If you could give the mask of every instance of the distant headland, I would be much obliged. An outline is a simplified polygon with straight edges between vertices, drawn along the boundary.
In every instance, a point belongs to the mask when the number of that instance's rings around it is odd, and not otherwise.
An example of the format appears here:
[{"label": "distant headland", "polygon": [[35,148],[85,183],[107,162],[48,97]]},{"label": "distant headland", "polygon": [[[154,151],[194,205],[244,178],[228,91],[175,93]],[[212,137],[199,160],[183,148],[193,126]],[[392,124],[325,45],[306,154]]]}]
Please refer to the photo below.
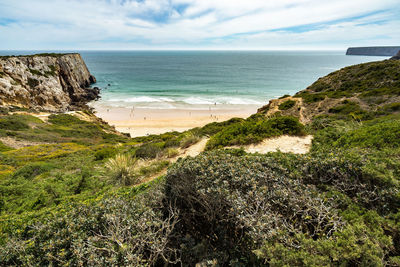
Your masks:
[{"label": "distant headland", "polygon": [[400,46],[378,46],[376,47],[351,47],[347,49],[346,55],[356,55],[375,56],[395,56],[400,50]]}]

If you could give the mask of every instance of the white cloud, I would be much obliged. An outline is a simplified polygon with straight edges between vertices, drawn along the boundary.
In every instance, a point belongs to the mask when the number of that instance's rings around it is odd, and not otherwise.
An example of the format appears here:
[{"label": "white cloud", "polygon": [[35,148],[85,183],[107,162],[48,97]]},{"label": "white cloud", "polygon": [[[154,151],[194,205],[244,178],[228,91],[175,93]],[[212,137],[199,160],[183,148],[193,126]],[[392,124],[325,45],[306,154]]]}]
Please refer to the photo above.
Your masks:
[{"label": "white cloud", "polygon": [[[227,48],[240,49],[317,48],[343,48],[350,45],[400,45],[400,9],[397,0],[333,0],[329,1],[311,0],[249,0],[245,1],[233,0],[147,0],[143,1],[115,0],[8,0],[0,0],[0,49],[163,49],[176,48],[205,49],[209,48],[220,49]],[[313,24],[308,30],[300,33],[286,31],[270,31],[290,27],[294,27]],[[176,6],[186,6],[186,9],[176,10]]]}]

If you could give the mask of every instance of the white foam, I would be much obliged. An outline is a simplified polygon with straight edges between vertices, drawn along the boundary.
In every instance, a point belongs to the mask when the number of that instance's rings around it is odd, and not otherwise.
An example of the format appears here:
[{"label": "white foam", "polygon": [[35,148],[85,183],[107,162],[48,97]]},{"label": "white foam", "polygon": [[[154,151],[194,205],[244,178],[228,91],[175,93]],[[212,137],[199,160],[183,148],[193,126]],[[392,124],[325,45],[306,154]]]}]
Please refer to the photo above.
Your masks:
[{"label": "white foam", "polygon": [[226,104],[237,105],[259,105],[264,103],[262,102],[256,101],[256,100],[240,98],[229,98],[231,99],[226,99]]},{"label": "white foam", "polygon": [[[184,102],[188,104],[197,105],[212,105],[216,103],[217,102],[209,99],[208,99],[197,97],[191,97],[183,99],[183,103]],[[218,101],[217,104],[219,104]]]},{"label": "white foam", "polygon": [[123,99],[121,98],[113,98],[106,101],[115,102],[136,103],[151,103],[158,102],[156,103],[163,102],[175,102],[174,100],[166,97],[160,97],[160,98],[145,96],[140,96],[136,97],[131,97]]}]

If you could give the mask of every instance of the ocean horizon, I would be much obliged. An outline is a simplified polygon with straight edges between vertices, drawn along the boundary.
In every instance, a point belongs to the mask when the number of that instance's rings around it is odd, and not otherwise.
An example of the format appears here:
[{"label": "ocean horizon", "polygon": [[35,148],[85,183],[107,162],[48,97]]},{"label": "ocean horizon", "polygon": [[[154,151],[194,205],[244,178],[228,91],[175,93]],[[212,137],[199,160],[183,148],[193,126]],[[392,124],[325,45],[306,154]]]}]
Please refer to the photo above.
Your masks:
[{"label": "ocean horizon", "polygon": [[[220,50],[216,51],[205,50],[201,51],[183,50],[147,51],[53,51],[57,52],[77,52],[81,54],[91,73],[97,78],[97,83],[93,85],[101,88],[101,97],[96,104],[106,107],[114,107],[160,109],[182,109],[205,110],[211,107],[223,109],[231,108],[239,109],[249,105],[263,106],[270,100],[286,94],[291,95],[305,88],[322,76],[346,66],[385,59],[385,57],[351,56],[346,56],[344,51],[224,51]],[[0,51],[0,55],[33,54],[40,52],[54,52],[52,51]]]}]

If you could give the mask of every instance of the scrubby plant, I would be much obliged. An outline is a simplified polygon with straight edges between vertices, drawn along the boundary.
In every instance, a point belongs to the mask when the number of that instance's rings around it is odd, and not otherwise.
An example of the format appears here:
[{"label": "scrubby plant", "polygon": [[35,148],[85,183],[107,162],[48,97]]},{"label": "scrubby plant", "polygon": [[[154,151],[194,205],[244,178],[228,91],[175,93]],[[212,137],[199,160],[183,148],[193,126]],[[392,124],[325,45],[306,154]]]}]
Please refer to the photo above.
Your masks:
[{"label": "scrubby plant", "polygon": [[167,158],[173,158],[177,156],[178,154],[179,156],[179,152],[178,149],[174,148],[167,148],[164,153]]},{"label": "scrubby plant", "polygon": [[279,110],[287,110],[293,107],[296,103],[296,101],[292,100],[288,100],[282,103],[278,106]]},{"label": "scrubby plant", "polygon": [[107,173],[108,177],[114,184],[123,185],[125,186],[135,184],[139,182],[137,178],[137,174],[135,173],[135,169],[136,159],[131,156],[127,154],[118,154],[113,158],[109,159],[105,164],[105,168],[107,169]]},{"label": "scrubby plant", "polygon": [[180,147],[183,148],[187,148],[192,145],[196,143],[201,139],[199,138],[201,137],[197,136],[191,132],[187,132],[186,134],[185,132],[180,142]]},{"label": "scrubby plant", "polygon": [[117,150],[116,148],[107,146],[107,147],[102,148],[98,150],[94,153],[95,160],[97,161],[102,160],[113,157],[114,156],[117,154]]},{"label": "scrubby plant", "polygon": [[24,265],[55,266],[63,265],[102,266],[106,265],[119,266],[159,266],[179,263],[179,258],[176,249],[167,246],[177,221],[177,212],[172,208],[168,208],[169,214],[165,216],[157,206],[161,201],[162,197],[160,190],[152,190],[143,196],[132,198],[115,197],[104,199],[95,204],[75,205],[69,208],[70,212],[52,215],[45,220],[30,225],[23,234],[19,233],[13,236],[0,250],[0,266],[20,266]]},{"label": "scrubby plant", "polygon": [[159,142],[161,143],[154,143],[144,144],[137,148],[135,152],[136,157],[143,158],[147,158],[151,159],[155,158],[161,154],[165,146],[165,143],[163,142]]},{"label": "scrubby plant", "polygon": [[3,152],[8,151],[14,149],[6,145],[2,142],[0,140],[0,152]]}]

